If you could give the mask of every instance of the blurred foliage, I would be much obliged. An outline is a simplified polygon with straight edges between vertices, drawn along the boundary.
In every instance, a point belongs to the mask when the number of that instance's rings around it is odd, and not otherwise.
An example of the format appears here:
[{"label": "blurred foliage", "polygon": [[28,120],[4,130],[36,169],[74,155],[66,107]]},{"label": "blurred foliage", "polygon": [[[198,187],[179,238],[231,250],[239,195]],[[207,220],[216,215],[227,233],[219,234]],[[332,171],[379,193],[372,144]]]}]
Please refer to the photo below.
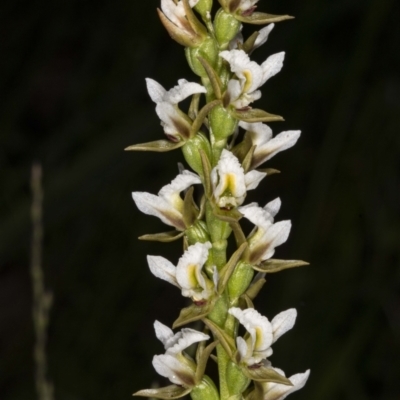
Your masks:
[{"label": "blurred foliage", "polygon": [[[45,216],[44,266],[47,282],[54,295],[48,343],[49,366],[57,400],[128,399],[134,391],[162,381],[151,368],[152,355],[163,350],[153,334],[152,323],[156,318],[169,325],[185,302],[176,289],[150,275],[144,255],[158,253],[176,262],[181,250],[179,242],[171,245],[138,242],[137,235],[165,230],[159,220],[139,214],[130,197],[131,190],[156,192],[177,174],[176,162],[183,159],[179,151],[162,155],[123,153],[124,146],[163,137],[162,131],[145,88],[144,77],[152,77],[169,89],[180,78],[194,79],[184,59],[182,48],[170,40],[158,21],[155,10],[159,0],[74,1],[62,2],[13,0],[2,4],[0,157],[2,188],[0,198],[0,399],[5,400],[35,399],[32,356],[33,328],[31,317],[32,294],[29,276],[30,206],[29,173],[32,162],[39,159],[44,168]],[[289,242],[277,250],[277,257],[309,260],[312,266],[271,276],[256,306],[269,318],[285,308],[296,307],[300,314],[293,332],[276,344],[272,362],[290,374],[311,368],[312,375],[305,389],[293,395],[293,399],[399,400],[400,334],[400,198],[399,159],[400,151],[399,3],[394,0],[282,0],[278,2],[260,0],[259,8],[275,14],[288,13],[296,16],[296,20],[277,24],[268,42],[253,55],[259,61],[282,49],[288,53],[283,71],[265,85],[259,107],[285,116],[287,122],[272,124],[276,133],[287,128],[304,131],[298,145],[273,159],[267,166],[280,169],[283,173],[269,178],[248,200],[264,203],[280,195],[284,204],[279,219],[292,218],[294,226]]]}]

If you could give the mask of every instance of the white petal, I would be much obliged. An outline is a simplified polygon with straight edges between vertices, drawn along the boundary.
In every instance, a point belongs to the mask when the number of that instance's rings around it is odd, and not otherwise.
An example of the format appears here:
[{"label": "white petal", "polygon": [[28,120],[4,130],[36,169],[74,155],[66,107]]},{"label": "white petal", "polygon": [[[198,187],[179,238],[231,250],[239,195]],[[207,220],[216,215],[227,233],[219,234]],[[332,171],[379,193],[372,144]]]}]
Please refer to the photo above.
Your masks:
[{"label": "white petal", "polygon": [[184,79],[180,79],[177,86],[174,87],[168,91],[165,97],[165,101],[166,101],[172,104],[176,104],[190,96],[196,93],[206,93],[205,87],[197,83],[193,82],[189,82]]},{"label": "white petal", "polygon": [[176,343],[171,347],[168,348],[167,351],[168,354],[178,354],[191,345],[195,343],[207,340],[211,337],[210,336],[201,332],[188,328],[184,328],[176,335],[177,337],[180,332],[180,336]]},{"label": "white petal", "polygon": [[275,75],[282,69],[285,55],[284,51],[273,55],[267,58],[267,59],[261,66],[263,73],[262,84]]},{"label": "white petal", "polygon": [[168,282],[178,287],[180,287],[176,279],[176,269],[174,265],[169,261],[163,257],[159,256],[152,256],[148,255],[147,258],[148,264],[151,271],[155,276]]},{"label": "white petal", "polygon": [[156,216],[162,220],[165,224],[176,227],[179,230],[184,230],[185,228],[182,217],[182,214],[171,206],[171,204],[164,199],[152,194],[144,192],[133,192],[132,195],[133,199],[137,206],[140,211],[148,215]]},{"label": "white petal", "polygon": [[[240,82],[236,79],[231,79],[228,83],[227,88],[227,92],[226,96],[228,96],[228,100],[229,104],[233,104],[240,96],[242,92],[242,87]],[[239,108],[241,107],[236,107]]]},{"label": "white petal", "polygon": [[[310,370],[308,370],[304,373],[301,373],[293,375],[288,379],[292,382],[293,386],[291,386],[275,383],[270,382],[263,385],[265,390],[264,395],[264,400],[282,400],[286,398],[290,394],[304,387],[305,383],[306,383],[310,373]],[[276,370],[281,373],[284,372],[274,368]]]},{"label": "white petal", "polygon": [[275,248],[284,243],[287,239],[289,235],[291,227],[291,223],[290,219],[285,221],[281,221],[274,224],[269,228],[265,236],[265,240],[268,245],[266,250],[261,257],[262,262],[263,261],[272,257],[275,251]]},{"label": "white petal", "polygon": [[214,266],[213,271],[213,279],[214,287],[216,290],[218,285],[219,279],[219,274],[218,270],[216,266]]},{"label": "white petal", "polygon": [[167,343],[173,338],[174,334],[172,330],[167,326],[156,320],[154,323],[154,327],[156,335],[157,338],[162,342],[166,349],[168,348]]},{"label": "white petal", "polygon": [[156,113],[164,125],[164,132],[170,135],[175,135],[179,133],[186,138],[190,132],[191,126],[188,120],[182,115],[183,113],[175,106],[168,102],[162,101],[164,102],[157,103],[156,109]]},{"label": "white petal", "polygon": [[176,195],[185,190],[189,187],[194,184],[200,184],[201,182],[199,176],[187,170],[182,171],[178,176],[172,180],[170,184],[165,186],[159,191],[158,195],[166,200],[171,204],[175,204],[174,203],[176,199]]},{"label": "white petal", "polygon": [[153,101],[153,102],[157,103],[163,101],[163,98],[167,91],[163,88],[164,87],[154,80],[150,78],[146,78],[147,89],[150,96]]},{"label": "white petal", "polygon": [[183,27],[182,21],[182,17],[183,17],[182,12],[173,0],[161,0],[161,9],[167,18],[172,22],[179,27]]},{"label": "white petal", "polygon": [[265,230],[269,228],[271,226],[271,222],[269,218],[266,218],[266,212],[262,208],[257,205],[257,203],[251,203],[238,209],[244,216],[247,219],[255,225],[259,227],[261,227]]},{"label": "white petal", "polygon": [[275,24],[271,23],[273,24],[270,24],[260,30],[256,40],[254,44],[253,50],[259,47],[267,41],[269,35],[273,28],[274,28]]},{"label": "white petal", "polygon": [[[268,212],[274,218],[279,211],[281,207],[281,199],[279,198],[277,198],[272,201],[268,203],[264,206],[264,210]],[[273,220],[272,221],[273,223]]]},{"label": "white petal", "polygon": [[296,321],[297,313],[296,309],[292,308],[280,313],[273,318],[271,322],[272,328],[273,330],[274,342],[281,336],[289,330],[292,329]]},{"label": "white petal", "polygon": [[242,360],[246,360],[246,359],[248,356],[248,350],[249,350],[246,342],[242,337],[238,337],[236,338],[237,348],[239,353]]},{"label": "white petal", "polygon": [[[158,374],[169,379],[172,383],[183,386],[188,387],[188,382],[194,380],[194,371],[186,364],[181,362],[173,356],[168,354],[161,355],[154,355],[152,363],[154,368]],[[185,379],[186,376],[189,379]]]},{"label": "white petal", "polygon": [[252,140],[252,144],[258,146],[268,142],[272,137],[272,129],[267,125],[260,122],[254,123],[248,123],[241,120],[238,125],[249,132]]},{"label": "white petal", "polygon": [[245,174],[245,182],[246,188],[247,190],[251,190],[257,188],[257,187],[263,178],[267,175],[265,172],[261,172],[256,170],[253,170]]}]

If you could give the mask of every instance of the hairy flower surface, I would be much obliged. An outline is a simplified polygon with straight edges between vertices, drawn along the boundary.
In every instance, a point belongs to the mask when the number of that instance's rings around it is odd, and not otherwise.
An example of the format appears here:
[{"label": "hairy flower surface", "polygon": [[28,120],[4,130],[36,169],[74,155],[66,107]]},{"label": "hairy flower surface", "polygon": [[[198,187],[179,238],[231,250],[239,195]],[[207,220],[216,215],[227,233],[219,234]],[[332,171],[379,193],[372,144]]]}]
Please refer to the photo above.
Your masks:
[{"label": "hairy flower surface", "polygon": [[239,362],[251,366],[260,362],[270,356],[273,352],[271,345],[281,336],[293,327],[296,319],[297,313],[296,309],[289,309],[275,316],[271,322],[265,317],[253,309],[248,309],[244,310],[235,307],[229,309],[229,313],[239,320],[239,321],[246,329],[248,333],[247,338],[237,337],[237,346],[239,357]]},{"label": "hairy flower surface", "polygon": [[285,52],[281,52],[268,57],[266,61],[260,65],[255,62],[250,60],[249,56],[242,50],[221,51],[220,55],[223,58],[230,64],[231,70],[238,77],[239,81],[235,79],[231,79],[228,83],[226,96],[228,96],[229,103],[239,109],[246,107],[251,103],[261,97],[261,92],[257,89],[263,85],[266,81],[278,73],[282,69]]},{"label": "hairy flower surface", "polygon": [[214,282],[209,279],[203,270],[203,266],[207,260],[209,250],[212,246],[210,242],[204,243],[197,243],[188,247],[188,248],[178,262],[176,267],[169,261],[163,257],[159,256],[147,256],[149,267],[151,271],[155,276],[168,282],[180,288],[183,296],[192,298],[196,302],[209,299],[215,293],[216,277],[216,273],[214,276]]},{"label": "hairy flower surface", "polygon": [[[307,370],[306,372],[293,375],[289,378],[293,386],[285,385],[277,383],[271,382],[264,383],[262,384],[264,392],[263,399],[266,400],[282,400],[286,398],[290,394],[294,392],[303,388],[307,381],[311,370]],[[277,372],[284,376],[285,376],[285,372],[280,369],[274,368]]]},{"label": "hairy flower surface", "polygon": [[208,340],[210,336],[189,328],[186,328],[175,334],[170,328],[156,320],[154,325],[156,336],[164,345],[166,353],[161,355],[155,355],[153,359],[153,365],[158,374],[167,378],[173,383],[186,387],[194,386],[195,382],[195,372],[196,366],[193,360],[187,354],[183,352],[186,348],[195,343]]},{"label": "hairy flower surface", "polygon": [[295,145],[302,132],[298,130],[294,131],[284,131],[272,138],[272,131],[269,126],[260,122],[256,123],[249,123],[241,121],[239,122],[239,126],[246,130],[250,136],[252,144],[256,146],[252,159],[251,168],[256,168],[280,152],[289,148]]},{"label": "hairy flower surface", "polygon": [[146,214],[155,216],[161,219],[166,224],[172,226],[181,231],[186,229],[182,214],[183,210],[183,201],[179,194],[192,185],[201,183],[200,177],[190,171],[184,170],[169,184],[165,186],[159,191],[158,195],[154,195],[146,192],[133,192],[132,195],[133,199],[140,211]]},{"label": "hairy flower surface", "polygon": [[191,121],[189,117],[178,108],[177,104],[191,95],[198,93],[205,93],[206,89],[202,85],[182,79],[178,80],[178,85],[167,91],[164,87],[154,80],[150,78],[146,78],[147,88],[149,94],[151,98],[156,104],[156,112],[161,121],[165,134],[173,141],[179,141],[183,139],[188,139],[191,126]]},{"label": "hairy flower surface", "polygon": [[217,204],[221,208],[230,208],[238,206],[242,204],[246,196],[248,190],[255,189],[266,174],[258,171],[251,171],[245,174],[243,169],[238,160],[230,151],[224,149],[222,152],[221,157],[217,165],[211,172],[211,180],[213,187],[213,194]]},{"label": "hairy flower surface", "polygon": [[287,240],[291,227],[291,221],[287,220],[274,223],[274,217],[280,209],[281,203],[280,199],[278,198],[273,201],[268,203],[264,208],[259,207],[256,203],[251,203],[238,209],[243,214],[245,218],[252,222],[257,227],[250,234],[248,238],[250,253],[250,263],[256,265],[262,261],[269,259],[273,256],[276,247],[282,244]]}]

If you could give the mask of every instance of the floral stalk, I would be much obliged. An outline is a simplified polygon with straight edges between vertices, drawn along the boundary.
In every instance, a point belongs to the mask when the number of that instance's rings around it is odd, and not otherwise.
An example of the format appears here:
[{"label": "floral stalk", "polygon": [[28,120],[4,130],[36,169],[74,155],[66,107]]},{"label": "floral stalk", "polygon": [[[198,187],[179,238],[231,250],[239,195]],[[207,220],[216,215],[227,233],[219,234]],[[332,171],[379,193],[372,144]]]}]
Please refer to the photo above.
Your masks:
[{"label": "floral stalk", "polygon": [[[274,136],[267,123],[282,120],[280,116],[252,107],[252,103],[261,97],[261,87],[282,69],[285,53],[272,54],[260,65],[250,59],[251,53],[266,42],[276,22],[293,18],[287,15],[274,15],[256,11],[257,0],[219,0],[221,8],[212,16],[213,0],[161,0],[160,19],[172,39],[185,47],[185,54],[190,67],[201,82],[190,82],[180,78],[178,85],[168,90],[151,78],[146,79],[148,92],[154,103],[165,134],[165,139],[130,146],[125,150],[165,152],[180,148],[187,163],[192,170],[183,170],[156,195],[144,192],[132,192],[133,199],[140,211],[158,218],[174,229],[166,232],[142,235],[139,239],[163,242],[183,240],[184,252],[176,264],[158,255],[149,255],[147,259],[150,270],[155,276],[175,286],[193,303],[182,310],[171,328],[176,329],[196,321],[203,322],[203,333],[186,327],[176,333],[157,320],[154,325],[156,336],[165,346],[165,354],[153,356],[153,366],[160,375],[169,379],[172,385],[156,389],[140,390],[133,395],[163,399],[176,399],[189,394],[194,400],[278,400],[303,387],[309,377],[309,371],[286,378],[284,371],[271,365],[273,343],[294,326],[297,314],[295,309],[285,310],[270,320],[254,309],[253,301],[266,281],[264,275],[308,264],[304,261],[272,259],[275,249],[287,240],[291,227],[291,221],[274,221],[281,205],[280,199],[271,200],[262,208],[257,203],[245,204],[247,192],[256,189],[266,177],[278,171],[272,168],[260,168],[276,154],[293,146],[300,136],[300,131],[286,131]],[[245,39],[241,33],[243,23],[266,26]],[[208,362],[218,363],[219,382],[215,382],[206,374]],[[242,217],[254,224],[254,229],[246,236],[241,226]],[[182,111],[178,103],[191,96],[189,111]],[[194,359],[185,350],[194,343],[198,346]],[[234,240],[237,248],[231,255],[227,251],[228,240]]]}]

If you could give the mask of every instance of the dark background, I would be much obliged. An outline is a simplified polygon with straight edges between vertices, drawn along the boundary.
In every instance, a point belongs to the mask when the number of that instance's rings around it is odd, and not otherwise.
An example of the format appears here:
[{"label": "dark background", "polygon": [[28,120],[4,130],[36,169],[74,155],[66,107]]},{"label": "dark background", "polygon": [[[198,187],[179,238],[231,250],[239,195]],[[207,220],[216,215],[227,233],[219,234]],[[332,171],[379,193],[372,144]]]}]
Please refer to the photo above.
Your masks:
[{"label": "dark background", "polygon": [[[163,231],[165,227],[158,219],[140,214],[130,197],[131,190],[156,192],[177,174],[176,163],[183,159],[180,151],[163,154],[127,153],[122,150],[129,145],[164,137],[145,87],[144,77],[152,77],[170,89],[179,78],[197,79],[186,65],[182,47],[171,41],[157,19],[158,0],[75,1],[15,0],[1,3],[0,143],[1,183],[0,210],[0,398],[4,400],[35,399],[32,353],[34,340],[31,313],[32,296],[29,269],[30,221],[29,175],[32,162],[38,159],[44,167],[45,207],[44,267],[47,285],[54,293],[48,344],[49,374],[55,386],[55,400],[129,399],[132,392],[162,381],[151,367],[152,354],[163,352],[153,333],[152,323],[156,318],[170,325],[185,302],[177,289],[150,275],[144,255],[161,254],[176,263],[182,246],[139,242],[138,235]],[[300,312],[295,328],[275,345],[272,362],[290,375],[311,368],[311,377],[305,389],[291,396],[295,399],[369,399],[396,400],[400,399],[400,282],[399,278],[400,218],[399,162],[400,134],[399,22],[400,4],[397,0],[296,0],[260,1],[259,10],[296,15],[295,20],[277,24],[268,42],[253,55],[258,62],[283,49],[287,52],[284,70],[263,87],[263,97],[256,106],[284,116],[287,122],[272,124],[276,134],[285,129],[303,129],[298,145],[274,158],[265,166],[279,168],[283,173],[266,179],[248,199],[264,204],[279,195],[284,204],[277,220],[291,218],[294,226],[288,243],[278,249],[276,257],[309,260],[312,266],[271,276],[255,306],[268,317],[293,306]]]}]

